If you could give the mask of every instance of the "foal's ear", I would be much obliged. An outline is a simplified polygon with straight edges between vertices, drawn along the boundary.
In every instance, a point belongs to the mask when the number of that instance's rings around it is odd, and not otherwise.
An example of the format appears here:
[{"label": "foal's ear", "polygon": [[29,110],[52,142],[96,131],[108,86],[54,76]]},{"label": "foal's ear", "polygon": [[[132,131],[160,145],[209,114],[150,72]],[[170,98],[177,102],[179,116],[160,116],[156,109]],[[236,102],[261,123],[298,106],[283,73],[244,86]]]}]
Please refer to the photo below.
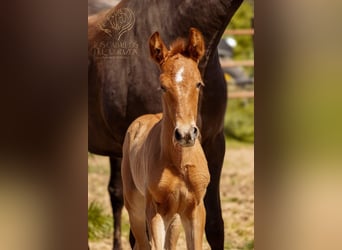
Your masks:
[{"label": "foal's ear", "polygon": [[149,40],[150,54],[153,59],[159,64],[162,64],[166,56],[168,51],[166,47],[159,34],[159,32],[155,32],[150,38]]},{"label": "foal's ear", "polygon": [[200,61],[204,54],[205,50],[205,43],[202,35],[200,31],[195,28],[190,28],[189,34],[189,38],[187,50],[191,58],[198,63]]}]

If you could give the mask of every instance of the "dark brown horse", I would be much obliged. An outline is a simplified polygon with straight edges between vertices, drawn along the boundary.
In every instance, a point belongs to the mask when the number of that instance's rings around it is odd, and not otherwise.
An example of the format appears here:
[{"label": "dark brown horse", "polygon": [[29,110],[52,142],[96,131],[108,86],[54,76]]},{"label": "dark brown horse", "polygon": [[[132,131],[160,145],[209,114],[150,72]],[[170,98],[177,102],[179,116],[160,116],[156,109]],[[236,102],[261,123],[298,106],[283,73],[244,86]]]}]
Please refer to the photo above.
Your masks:
[{"label": "dark brown horse", "polygon": [[109,190],[113,209],[115,225],[114,240],[114,249],[120,249],[120,220],[123,203],[120,167],[122,154],[122,145],[125,133],[130,123],[137,117],[143,114],[161,112],[161,105],[159,89],[159,69],[149,60],[147,40],[152,33],[158,30],[167,45],[177,37],[187,37],[189,27],[195,27],[202,31],[207,49],[199,66],[205,86],[199,105],[199,114],[197,123],[201,131],[203,148],[207,158],[211,178],[204,201],[207,213],[206,224],[205,228],[207,239],[212,249],[223,249],[224,239],[224,228],[221,210],[219,190],[220,177],[225,150],[225,143],[223,131],[223,123],[227,100],[226,83],[219,62],[217,51],[217,45],[225,28],[243,0],[184,1],[178,0],[123,0],[116,7],[88,18],[88,111],[89,151],[93,153],[110,156],[111,168],[111,177],[109,185]]},{"label": "dark brown horse", "polygon": [[119,0],[88,0],[88,15],[92,15],[104,10],[109,9],[113,7],[121,1]]}]

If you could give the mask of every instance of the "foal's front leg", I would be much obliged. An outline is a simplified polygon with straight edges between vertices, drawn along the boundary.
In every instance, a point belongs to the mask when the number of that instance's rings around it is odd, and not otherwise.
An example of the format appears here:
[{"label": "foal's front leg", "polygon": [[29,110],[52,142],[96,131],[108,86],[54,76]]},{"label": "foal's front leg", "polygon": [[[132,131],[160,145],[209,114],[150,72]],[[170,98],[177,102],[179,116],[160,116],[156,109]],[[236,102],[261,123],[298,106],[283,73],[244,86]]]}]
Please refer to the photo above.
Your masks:
[{"label": "foal's front leg", "polygon": [[186,237],[187,249],[190,250],[201,250],[202,248],[203,242],[203,238],[205,223],[206,213],[205,208],[203,203],[202,201],[199,205],[194,208],[191,212],[181,217],[184,228]]},{"label": "foal's front leg", "polygon": [[146,202],[146,218],[148,227],[149,237],[151,248],[151,250],[162,250],[164,249],[166,232],[165,231],[165,226],[163,218],[157,210],[157,206],[151,199],[147,197]]},{"label": "foal's front leg", "polygon": [[180,233],[180,229],[181,223],[179,214],[175,214],[172,218],[170,222],[167,222],[167,227],[165,243],[165,249],[168,250],[176,250],[177,243]]}]

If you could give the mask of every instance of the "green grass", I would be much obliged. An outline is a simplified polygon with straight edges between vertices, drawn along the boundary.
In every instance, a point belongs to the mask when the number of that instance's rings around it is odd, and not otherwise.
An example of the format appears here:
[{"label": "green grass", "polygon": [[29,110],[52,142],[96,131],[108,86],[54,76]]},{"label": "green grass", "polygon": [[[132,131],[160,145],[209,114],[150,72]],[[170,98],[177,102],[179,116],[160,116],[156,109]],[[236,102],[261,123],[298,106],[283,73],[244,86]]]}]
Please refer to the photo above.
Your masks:
[{"label": "green grass", "polygon": [[100,240],[101,239],[110,237],[112,233],[113,224],[112,217],[109,215],[104,214],[104,210],[101,204],[98,203],[93,201],[89,206],[88,209],[88,239],[92,241]]},{"label": "green grass", "polygon": [[229,137],[226,136],[226,149],[238,149],[242,148],[251,147],[253,146],[253,143],[249,142],[242,141]]},{"label": "green grass", "polygon": [[129,239],[130,227],[129,223],[128,218],[123,218],[122,220],[122,224],[121,229],[122,237],[127,238],[125,239]]},{"label": "green grass", "polygon": [[225,250],[237,249],[242,250],[253,250],[254,248],[254,239],[251,240],[246,242],[242,247],[238,247],[234,246],[235,245],[231,242],[225,242],[224,247]]},{"label": "green grass", "polygon": [[232,243],[230,242],[225,242],[224,245],[224,249],[227,250],[234,249],[234,247]]},{"label": "green grass", "polygon": [[243,248],[241,249],[244,250],[250,250],[254,249],[254,240],[255,239],[251,240],[245,244]]},{"label": "green grass", "polygon": [[225,124],[224,129],[225,135],[229,144],[229,140],[234,141],[238,141],[252,143],[254,142],[254,99],[233,99],[229,100],[227,109],[225,117]]}]

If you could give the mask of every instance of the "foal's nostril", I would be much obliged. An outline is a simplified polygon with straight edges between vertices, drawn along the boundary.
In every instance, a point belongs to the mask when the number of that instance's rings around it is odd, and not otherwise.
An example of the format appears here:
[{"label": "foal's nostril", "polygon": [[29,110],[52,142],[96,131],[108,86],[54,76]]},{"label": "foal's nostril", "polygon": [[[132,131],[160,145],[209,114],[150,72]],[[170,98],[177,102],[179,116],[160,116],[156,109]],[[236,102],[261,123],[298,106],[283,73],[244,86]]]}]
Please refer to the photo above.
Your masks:
[{"label": "foal's nostril", "polygon": [[182,139],[182,136],[178,129],[176,127],[175,132],[175,138],[178,142],[179,141]]},{"label": "foal's nostril", "polygon": [[193,127],[193,133],[196,137],[198,133],[198,131],[197,127]]}]

